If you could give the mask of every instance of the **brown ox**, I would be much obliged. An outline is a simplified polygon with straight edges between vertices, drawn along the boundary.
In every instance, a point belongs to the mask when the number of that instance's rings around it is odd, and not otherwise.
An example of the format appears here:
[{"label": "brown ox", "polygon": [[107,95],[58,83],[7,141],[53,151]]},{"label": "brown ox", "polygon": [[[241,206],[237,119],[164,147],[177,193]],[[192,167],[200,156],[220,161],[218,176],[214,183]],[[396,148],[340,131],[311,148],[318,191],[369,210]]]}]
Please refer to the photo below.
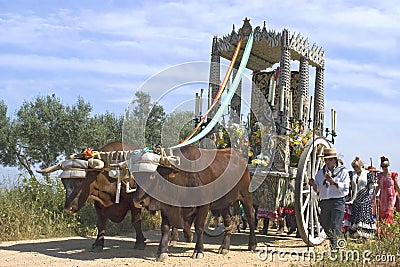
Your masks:
[{"label": "brown ox", "polygon": [[[162,261],[168,258],[168,237],[171,226],[181,228],[188,229],[194,223],[197,240],[192,258],[197,259],[204,257],[203,250],[203,234],[205,222],[207,215],[210,210],[220,210],[224,221],[225,233],[223,241],[219,249],[219,253],[226,254],[229,250],[232,231],[229,207],[239,200],[243,203],[243,207],[250,227],[250,232],[248,246],[249,251],[256,249],[256,240],[254,228],[254,211],[252,205],[252,194],[249,190],[250,178],[246,163],[241,153],[230,149],[214,150],[199,149],[191,146],[187,146],[179,149],[175,149],[173,153],[175,155],[180,153],[181,163],[186,161],[188,166],[201,165],[201,163],[209,161],[206,166],[200,167],[199,171],[187,169],[183,170],[177,166],[173,168],[169,168],[158,166],[155,173],[137,172],[133,173],[136,181],[139,185],[135,193],[135,201],[150,210],[161,210],[162,221],[161,230],[162,236],[159,245],[157,255],[157,260]],[[156,200],[156,198],[160,200],[160,195],[156,196],[157,192],[163,192],[163,194],[168,194],[179,201],[180,197],[179,191],[173,192],[169,190],[162,190],[163,184],[166,179],[173,184],[188,188],[203,186],[218,180],[223,174],[224,172],[226,177],[231,177],[230,181],[218,185],[230,189],[214,201],[209,202],[201,205],[186,206],[172,205]],[[215,192],[203,192],[205,199],[207,199]]]},{"label": "brown ox", "polygon": [[[74,213],[78,211],[91,200],[93,200],[97,215],[97,227],[98,233],[96,239],[91,248],[91,251],[101,251],[104,246],[104,238],[107,219],[119,223],[124,219],[128,211],[131,211],[132,223],[136,232],[136,240],[134,248],[139,249],[144,249],[146,240],[141,229],[141,209],[134,206],[133,197],[133,193],[127,193],[123,185],[121,191],[119,203],[115,203],[117,188],[117,180],[110,177],[108,171],[103,170],[86,171],[86,178],[61,178],[66,191],[66,197],[64,207],[65,212],[70,213]],[[104,152],[113,151],[119,151],[123,150],[122,143],[116,142],[108,144],[99,150]],[[45,169],[37,172],[46,173],[50,172]],[[133,147],[129,149],[135,149]]]}]

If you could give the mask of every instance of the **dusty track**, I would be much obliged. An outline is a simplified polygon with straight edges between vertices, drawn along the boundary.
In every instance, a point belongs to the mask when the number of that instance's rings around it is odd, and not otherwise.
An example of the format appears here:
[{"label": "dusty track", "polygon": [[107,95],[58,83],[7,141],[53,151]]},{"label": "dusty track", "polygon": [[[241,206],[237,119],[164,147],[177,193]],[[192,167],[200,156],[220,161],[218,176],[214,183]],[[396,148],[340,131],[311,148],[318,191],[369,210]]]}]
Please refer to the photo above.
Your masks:
[{"label": "dusty track", "polygon": [[[290,266],[290,260],[285,262],[280,260],[275,256],[273,260],[269,259],[263,261],[259,259],[257,251],[253,252],[247,251],[248,233],[235,233],[232,237],[231,251],[224,256],[217,253],[222,237],[212,238],[205,236],[205,258],[201,260],[195,260],[191,259],[194,243],[179,242],[175,247],[170,247],[168,260],[164,263],[156,262],[155,258],[160,236],[159,231],[145,231],[147,245],[144,250],[133,250],[134,240],[134,234],[127,234],[126,236],[106,237],[106,241],[104,251],[99,253],[88,252],[89,249],[95,238],[82,238],[78,237],[7,242],[0,243],[0,266],[99,266],[214,266]],[[295,251],[302,252],[308,249],[301,239],[286,235],[280,236],[276,235],[276,230],[270,228],[270,236],[257,235],[258,249],[265,248],[264,243],[266,243],[269,251]],[[291,262],[297,265],[308,265],[304,262]],[[180,239],[183,240],[183,235],[180,231]]]}]

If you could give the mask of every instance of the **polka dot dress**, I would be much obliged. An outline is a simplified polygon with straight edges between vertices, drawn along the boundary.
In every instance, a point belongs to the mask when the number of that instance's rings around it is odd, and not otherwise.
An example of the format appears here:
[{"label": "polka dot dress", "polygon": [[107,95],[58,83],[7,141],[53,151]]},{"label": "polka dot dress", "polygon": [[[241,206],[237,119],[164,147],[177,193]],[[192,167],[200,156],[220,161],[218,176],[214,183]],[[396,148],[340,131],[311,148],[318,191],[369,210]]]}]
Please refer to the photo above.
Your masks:
[{"label": "polka dot dress", "polygon": [[367,185],[359,190],[353,203],[351,221],[350,234],[357,236],[366,237],[370,237],[374,235],[376,231],[376,226],[373,217],[372,210],[372,206],[370,200],[370,196],[369,192],[373,182],[372,179],[372,174],[368,172],[367,179]]}]

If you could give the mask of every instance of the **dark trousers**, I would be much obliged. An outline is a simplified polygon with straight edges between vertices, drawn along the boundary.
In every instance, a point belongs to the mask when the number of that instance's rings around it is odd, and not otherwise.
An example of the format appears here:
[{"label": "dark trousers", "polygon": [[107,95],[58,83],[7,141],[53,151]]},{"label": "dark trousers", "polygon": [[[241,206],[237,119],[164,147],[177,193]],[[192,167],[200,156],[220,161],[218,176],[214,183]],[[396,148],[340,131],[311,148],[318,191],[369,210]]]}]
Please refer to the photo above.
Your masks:
[{"label": "dark trousers", "polygon": [[344,214],[345,204],[344,198],[334,198],[336,199],[321,200],[319,204],[321,209],[320,220],[321,225],[323,228],[331,244],[331,247],[335,248],[337,245],[337,238],[341,236],[342,232],[342,226]]}]

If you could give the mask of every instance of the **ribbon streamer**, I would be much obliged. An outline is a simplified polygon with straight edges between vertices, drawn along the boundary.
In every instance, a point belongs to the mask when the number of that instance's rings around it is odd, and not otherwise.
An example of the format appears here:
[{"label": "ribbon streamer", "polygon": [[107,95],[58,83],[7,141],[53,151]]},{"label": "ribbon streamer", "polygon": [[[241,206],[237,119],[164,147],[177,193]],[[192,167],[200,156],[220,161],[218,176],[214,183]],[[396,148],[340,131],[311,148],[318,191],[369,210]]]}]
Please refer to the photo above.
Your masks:
[{"label": "ribbon streamer", "polygon": [[213,128],[217,123],[219,119],[223,114],[231,101],[242,78],[243,73],[248,61],[252,47],[253,43],[253,35],[254,34],[250,33],[244,52],[237,74],[233,82],[232,91],[231,89],[222,103],[220,107],[208,125],[197,135],[193,138],[185,141],[170,148],[177,148],[185,146],[193,143],[199,140],[208,134]]},{"label": "ribbon streamer", "polygon": [[243,39],[243,37],[241,37],[239,41],[235,51],[231,62],[226,73],[223,81],[221,85],[212,104],[207,111],[202,117],[200,121],[196,126],[192,132],[183,140],[179,143],[183,143],[189,140],[197,131],[203,123],[205,120],[207,116],[212,109],[214,107],[221,96],[225,88],[233,68],[235,62],[237,58]]}]

